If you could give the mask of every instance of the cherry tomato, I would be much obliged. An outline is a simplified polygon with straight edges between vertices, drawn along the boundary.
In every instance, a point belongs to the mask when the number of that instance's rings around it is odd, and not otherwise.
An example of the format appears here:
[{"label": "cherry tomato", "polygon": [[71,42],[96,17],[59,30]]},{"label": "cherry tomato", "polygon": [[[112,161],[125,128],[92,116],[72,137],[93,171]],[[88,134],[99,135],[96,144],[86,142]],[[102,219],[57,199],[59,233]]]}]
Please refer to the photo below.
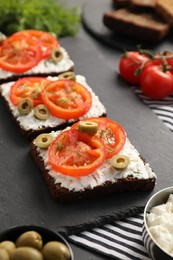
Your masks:
[{"label": "cherry tomato", "polygon": [[[106,147],[106,149],[107,153],[106,158],[110,158],[116,154],[120,152],[124,145],[126,140],[126,135],[121,125],[107,118],[91,118],[87,119],[80,120],[82,121],[87,121],[96,122],[98,125],[98,130],[96,134],[98,137],[102,139]],[[78,122],[71,126],[73,127],[71,128],[78,129],[79,123],[81,122]]]},{"label": "cherry tomato", "polygon": [[87,134],[74,129],[70,129],[62,132],[50,145],[48,149],[48,160],[54,170],[66,175],[69,175],[75,177],[85,176],[91,173],[97,169],[101,165],[105,159],[106,153],[106,149],[104,144],[102,140],[96,136]]},{"label": "cherry tomato", "polygon": [[33,40],[37,43],[40,44],[41,48],[42,56],[43,59],[48,58],[49,58],[51,54],[53,49],[59,47],[59,43],[56,37],[47,32],[36,30],[26,30],[19,32],[15,33],[15,35],[17,35],[23,38],[23,37],[27,37]]},{"label": "cherry tomato", "polygon": [[166,53],[166,60],[168,64],[168,65],[170,68],[170,70],[169,70],[173,75],[173,56],[172,58],[173,53]]},{"label": "cherry tomato", "polygon": [[1,46],[0,47],[0,67],[4,70],[13,72],[18,73],[22,73],[26,71],[27,71],[35,66],[40,62],[42,54],[41,55],[41,50],[40,45],[36,44],[32,39],[24,37],[20,37],[12,35],[5,40],[3,42]]},{"label": "cherry tomato", "polygon": [[140,67],[142,63],[150,59],[146,56],[139,53],[140,52],[130,51],[132,52],[127,52],[125,56],[120,59],[119,65],[119,69],[121,77],[130,84],[133,84],[138,85],[140,81],[140,76],[136,76],[135,73],[139,67]]},{"label": "cherry tomato", "polygon": [[16,81],[12,86],[10,90],[10,99],[12,103],[16,106],[18,106],[19,102],[23,99],[25,98],[29,98],[32,100],[33,104],[33,106],[36,106],[42,103],[43,103],[40,97],[40,94],[44,87],[49,82],[46,78],[42,77],[24,77],[26,78],[21,78]]},{"label": "cherry tomato", "polygon": [[153,99],[161,99],[170,95],[173,91],[173,76],[170,71],[163,72],[163,70],[161,66],[155,65],[153,66],[151,66],[144,70],[141,77],[141,81],[140,86],[145,95]]},{"label": "cherry tomato", "polygon": [[77,119],[81,116],[87,113],[91,106],[92,102],[92,98],[91,94],[84,86],[77,82],[71,81],[73,80],[63,79],[59,79],[59,80],[52,82],[51,83],[46,85],[46,86],[41,93],[41,97],[44,103],[49,109],[53,115],[59,118],[66,119],[66,120],[73,119]]}]

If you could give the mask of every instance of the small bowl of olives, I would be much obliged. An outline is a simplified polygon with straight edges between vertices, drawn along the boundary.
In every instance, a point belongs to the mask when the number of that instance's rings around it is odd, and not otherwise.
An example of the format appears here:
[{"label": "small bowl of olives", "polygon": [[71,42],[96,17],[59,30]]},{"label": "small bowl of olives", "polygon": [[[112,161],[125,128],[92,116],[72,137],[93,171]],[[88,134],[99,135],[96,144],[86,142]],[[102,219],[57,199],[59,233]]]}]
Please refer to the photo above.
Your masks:
[{"label": "small bowl of olives", "polygon": [[22,226],[14,227],[0,233],[0,259],[3,260],[57,260],[74,260],[74,256],[71,248],[67,241],[58,233],[56,233],[44,227],[27,225],[28,226]]}]

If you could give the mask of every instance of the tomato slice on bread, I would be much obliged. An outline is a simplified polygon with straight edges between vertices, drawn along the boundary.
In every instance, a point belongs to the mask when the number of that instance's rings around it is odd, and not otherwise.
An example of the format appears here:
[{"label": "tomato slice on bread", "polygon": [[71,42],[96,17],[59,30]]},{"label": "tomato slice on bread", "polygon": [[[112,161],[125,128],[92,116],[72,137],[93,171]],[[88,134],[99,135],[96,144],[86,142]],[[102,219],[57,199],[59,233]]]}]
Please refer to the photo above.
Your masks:
[{"label": "tomato slice on bread", "polygon": [[38,44],[41,46],[42,57],[43,59],[48,58],[49,58],[51,54],[53,49],[59,47],[59,43],[56,37],[55,37],[51,34],[47,32],[36,30],[26,30],[19,32],[15,33],[15,35],[17,35],[21,37],[27,37],[33,40]]},{"label": "tomato slice on bread", "polygon": [[49,109],[52,114],[53,115],[59,118],[65,119],[66,120],[73,119],[77,119],[81,116],[87,113],[91,106],[92,102],[92,98],[91,94],[84,86],[77,82],[71,80],[65,79],[60,79],[58,80],[47,84],[41,93],[41,97],[44,103]]},{"label": "tomato slice on bread", "polygon": [[37,44],[31,39],[27,37],[22,37],[13,35],[4,40],[0,47],[0,67],[4,70],[16,73],[22,73],[27,71],[37,65],[40,61],[42,56],[41,52],[41,48],[39,44]]},{"label": "tomato slice on bread", "polygon": [[42,77],[24,77],[26,78],[21,78],[16,81],[12,86],[10,92],[10,99],[13,104],[13,105],[18,106],[19,102],[23,99],[25,98],[29,98],[32,100],[33,106],[36,106],[43,103],[40,97],[40,94],[44,87],[49,81],[46,78]]},{"label": "tomato slice on bread", "polygon": [[50,145],[48,149],[48,160],[54,170],[66,175],[77,177],[86,176],[94,171],[104,162],[106,154],[106,149],[102,139],[101,139],[95,135],[91,135],[83,133],[78,130],[74,129],[70,129],[62,132]]},{"label": "tomato slice on bread", "polygon": [[[100,118],[94,118],[84,119],[81,121],[90,122],[96,122],[98,125],[98,129],[96,135],[97,136],[101,139],[102,139],[106,147],[107,153],[106,157],[107,159],[110,158],[116,154],[120,152],[124,145],[126,140],[126,135],[124,130],[121,125],[107,118],[102,117]],[[80,121],[72,125],[72,129],[79,129],[79,127]]]}]

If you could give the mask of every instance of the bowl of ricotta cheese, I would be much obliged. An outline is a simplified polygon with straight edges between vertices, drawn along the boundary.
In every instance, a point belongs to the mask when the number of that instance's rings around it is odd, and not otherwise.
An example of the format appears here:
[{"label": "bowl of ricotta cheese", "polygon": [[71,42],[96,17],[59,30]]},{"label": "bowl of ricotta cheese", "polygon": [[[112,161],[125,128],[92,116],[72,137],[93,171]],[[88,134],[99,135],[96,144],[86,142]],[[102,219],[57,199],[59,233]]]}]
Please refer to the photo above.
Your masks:
[{"label": "bowl of ricotta cheese", "polygon": [[147,203],[145,207],[144,214],[144,219],[142,231],[142,236],[145,248],[152,259],[157,260],[169,260],[173,259],[173,186],[159,191],[152,196]]}]

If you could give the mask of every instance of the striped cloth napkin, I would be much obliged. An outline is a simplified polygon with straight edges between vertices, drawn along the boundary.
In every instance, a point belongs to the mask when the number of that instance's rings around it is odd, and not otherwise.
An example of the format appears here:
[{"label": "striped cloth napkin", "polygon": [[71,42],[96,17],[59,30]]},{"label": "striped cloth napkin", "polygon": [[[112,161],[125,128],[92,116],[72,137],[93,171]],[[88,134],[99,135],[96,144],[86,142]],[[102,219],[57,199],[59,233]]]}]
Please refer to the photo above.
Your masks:
[{"label": "striped cloth napkin", "polygon": [[[150,260],[150,259],[144,247],[141,234],[142,232],[143,214],[138,214],[137,216],[131,217],[117,221],[112,224],[107,224],[99,228],[96,228],[82,232],[77,235],[73,235],[69,236],[69,240],[77,244],[85,247],[100,253],[106,256],[117,259],[122,260]],[[139,88],[133,88],[133,90],[136,94],[144,103],[150,107],[152,111],[156,114],[171,131],[173,131],[173,95],[168,97],[163,100],[153,100],[145,96]]]}]

